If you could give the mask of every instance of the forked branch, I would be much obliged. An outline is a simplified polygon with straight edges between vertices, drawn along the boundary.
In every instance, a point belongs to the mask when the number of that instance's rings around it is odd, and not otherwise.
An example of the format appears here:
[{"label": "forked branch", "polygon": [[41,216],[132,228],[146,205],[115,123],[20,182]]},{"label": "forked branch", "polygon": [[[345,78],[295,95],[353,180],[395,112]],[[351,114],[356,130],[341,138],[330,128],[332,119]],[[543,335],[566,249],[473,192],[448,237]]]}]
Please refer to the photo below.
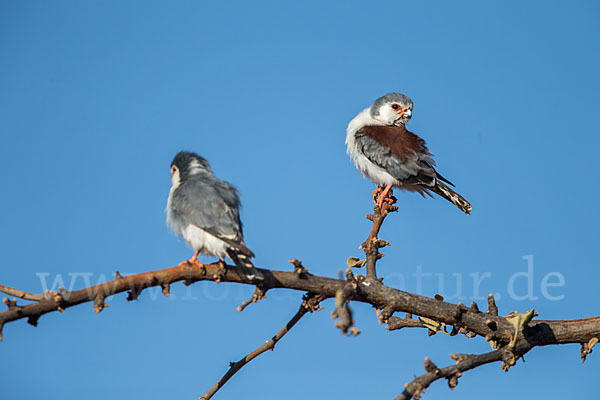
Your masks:
[{"label": "forked branch", "polygon": [[[202,398],[207,400],[241,368],[257,356],[270,349],[308,312],[313,311],[325,299],[336,298],[335,315],[341,319],[336,324],[342,331],[357,334],[349,302],[353,301],[369,304],[379,310],[379,322],[386,323],[389,331],[409,327],[427,328],[429,334],[444,332],[450,335],[464,334],[470,337],[482,337],[498,350],[480,355],[453,355],[458,364],[439,369],[427,358],[426,363],[427,373],[410,382],[398,399],[417,398],[434,380],[447,378],[451,387],[455,386],[461,373],[489,362],[502,361],[505,369],[513,365],[517,359],[534,347],[570,343],[580,343],[582,361],[590,353],[600,337],[600,317],[563,321],[530,320],[536,313],[532,310],[525,314],[511,313],[505,317],[499,316],[493,296],[489,295],[487,311],[482,312],[475,303],[468,307],[461,303],[455,304],[447,302],[439,295],[431,298],[398,290],[385,285],[377,278],[376,263],[383,255],[378,251],[389,243],[378,238],[379,231],[387,215],[396,209],[393,198],[374,208],[374,214],[366,216],[373,222],[368,238],[362,245],[367,258],[358,263],[367,265],[367,276],[354,275],[348,270],[345,279],[335,279],[311,274],[298,260],[292,260],[294,271],[259,269],[264,278],[250,300],[241,305],[241,309],[253,302],[260,300],[268,290],[277,289],[297,290],[309,293],[296,314],[274,337],[239,361],[231,364],[230,369]],[[91,302],[95,312],[100,312],[106,307],[105,298],[128,291],[128,300],[135,300],[149,287],[160,286],[165,297],[169,295],[171,284],[182,281],[187,285],[200,281],[230,282],[255,286],[255,282],[233,267],[212,263],[199,267],[188,264],[127,276],[116,275],[114,280],[79,290],[69,291],[62,288],[55,292],[36,294],[0,285],[0,290],[16,299],[5,298],[4,302],[8,309],[0,313],[0,341],[2,337],[2,328],[6,323],[24,319],[36,327],[40,316],[57,311],[62,312],[75,305]],[[26,305],[18,304],[17,299],[34,302]],[[404,319],[393,315],[398,312],[407,313]]]},{"label": "forked branch", "polygon": [[454,389],[458,385],[458,380],[464,372],[489,363],[503,361],[502,368],[506,371],[516,363],[517,359],[521,357],[533,347],[525,341],[521,341],[513,349],[503,348],[479,355],[457,354],[451,354],[450,357],[456,361],[455,365],[439,368],[427,357],[424,363],[427,372],[405,385],[404,391],[393,400],[400,400],[419,399],[421,394],[435,381],[443,378],[447,379],[450,390]]}]

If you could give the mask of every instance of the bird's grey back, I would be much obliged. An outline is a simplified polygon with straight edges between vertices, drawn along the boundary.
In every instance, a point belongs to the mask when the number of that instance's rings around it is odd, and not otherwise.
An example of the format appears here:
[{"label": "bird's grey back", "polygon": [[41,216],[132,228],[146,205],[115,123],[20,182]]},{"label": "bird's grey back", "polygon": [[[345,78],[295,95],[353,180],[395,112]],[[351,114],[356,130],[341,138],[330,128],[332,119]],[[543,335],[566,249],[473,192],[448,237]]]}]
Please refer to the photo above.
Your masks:
[{"label": "bird's grey back", "polygon": [[230,184],[209,173],[204,172],[190,176],[179,185],[174,191],[171,205],[177,219],[181,218],[188,223],[210,231],[218,237],[221,236],[239,242],[243,241],[243,228],[239,213],[240,201],[237,190]]}]

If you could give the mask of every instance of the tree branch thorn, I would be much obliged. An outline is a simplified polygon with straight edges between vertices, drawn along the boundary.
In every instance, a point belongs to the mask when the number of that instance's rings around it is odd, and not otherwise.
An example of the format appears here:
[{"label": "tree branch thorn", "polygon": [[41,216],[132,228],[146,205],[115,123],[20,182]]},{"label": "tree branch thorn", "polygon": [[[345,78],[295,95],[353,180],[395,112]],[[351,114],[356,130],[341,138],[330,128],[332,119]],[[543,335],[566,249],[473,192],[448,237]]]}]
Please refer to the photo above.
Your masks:
[{"label": "tree branch thorn", "polygon": [[592,348],[599,342],[598,338],[594,337],[589,340],[589,342],[585,343],[581,343],[581,358],[583,364],[586,360],[587,355],[592,353]]},{"label": "tree branch thorn", "polygon": [[437,375],[440,371],[436,364],[427,357],[425,357],[424,364],[425,370],[430,373],[433,373]]},{"label": "tree branch thorn", "polygon": [[259,285],[257,285],[255,290],[253,294],[249,300],[245,301],[239,306],[237,307],[237,311],[242,312],[249,304],[258,302],[260,300],[266,298],[266,291],[268,291],[264,289]]},{"label": "tree branch thorn", "polygon": [[503,352],[502,353],[502,358],[503,362],[501,366],[501,370],[502,369],[506,372],[508,372],[510,368],[516,364],[517,358],[514,354],[509,348],[505,348]]},{"label": "tree branch thorn", "polygon": [[480,311],[476,302],[474,301],[473,301],[469,309],[470,312],[476,313],[480,313]]},{"label": "tree branch thorn", "polygon": [[498,316],[498,308],[495,302],[494,296],[491,292],[488,296],[488,308],[486,312],[487,313],[491,315]]},{"label": "tree branch thorn", "polygon": [[17,304],[16,299],[11,299],[7,297],[5,297],[4,299],[3,297],[3,302],[7,307],[10,310],[20,307]]},{"label": "tree branch thorn", "polygon": [[96,313],[100,313],[105,307],[108,307],[108,304],[103,300],[105,300],[105,296],[99,293],[95,296],[94,301],[94,310]]},{"label": "tree branch thorn", "polygon": [[458,385],[458,380],[462,375],[463,374],[459,371],[456,371],[455,373],[451,375],[448,379],[448,385],[451,391]]},{"label": "tree branch thorn", "polygon": [[161,284],[162,292],[164,296],[168,297],[170,294],[170,284],[165,282]]},{"label": "tree branch thorn", "polygon": [[293,258],[295,259],[291,259],[287,262],[294,264],[294,271],[298,277],[306,277],[309,273],[308,269],[304,267],[301,260],[297,259]]},{"label": "tree branch thorn", "polygon": [[28,316],[27,323],[35,327],[37,327],[37,323],[39,319],[40,316],[38,315],[33,315],[29,317]]}]

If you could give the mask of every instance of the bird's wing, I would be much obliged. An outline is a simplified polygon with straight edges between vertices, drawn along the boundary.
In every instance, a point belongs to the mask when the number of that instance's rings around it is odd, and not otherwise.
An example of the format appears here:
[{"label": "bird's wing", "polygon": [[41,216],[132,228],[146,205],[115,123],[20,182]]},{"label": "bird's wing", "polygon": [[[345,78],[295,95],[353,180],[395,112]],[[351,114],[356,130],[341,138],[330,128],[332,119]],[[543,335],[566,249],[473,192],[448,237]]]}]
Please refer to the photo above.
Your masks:
[{"label": "bird's wing", "polygon": [[213,176],[201,175],[189,178],[176,189],[172,201],[173,210],[188,222],[200,228],[230,245],[250,257],[255,256],[246,246],[243,241],[243,233],[242,224],[239,213],[240,202],[237,191],[232,185]]},{"label": "bird's wing", "polygon": [[435,162],[423,139],[410,132],[403,126],[364,126],[355,133],[356,143],[363,155],[373,163],[383,169],[399,181],[407,183],[430,186],[435,184],[436,178],[440,178],[434,168]]}]

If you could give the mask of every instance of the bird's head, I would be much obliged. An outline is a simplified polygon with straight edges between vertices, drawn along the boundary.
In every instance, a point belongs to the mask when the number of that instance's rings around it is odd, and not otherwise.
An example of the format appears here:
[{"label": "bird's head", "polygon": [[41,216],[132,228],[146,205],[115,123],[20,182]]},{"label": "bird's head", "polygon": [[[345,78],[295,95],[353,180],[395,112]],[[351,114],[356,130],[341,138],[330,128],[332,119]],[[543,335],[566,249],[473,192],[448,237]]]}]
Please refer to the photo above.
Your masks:
[{"label": "bird's head", "polygon": [[371,105],[370,110],[371,117],[386,125],[405,125],[410,119],[412,115],[413,103],[409,97],[399,93],[389,93],[379,98]]},{"label": "bird's head", "polygon": [[207,160],[200,156],[194,153],[185,151],[180,151],[174,158],[170,166],[170,170],[172,177],[172,182],[173,186],[178,186],[182,179],[186,179],[190,176],[203,173],[212,174],[212,170]]}]

